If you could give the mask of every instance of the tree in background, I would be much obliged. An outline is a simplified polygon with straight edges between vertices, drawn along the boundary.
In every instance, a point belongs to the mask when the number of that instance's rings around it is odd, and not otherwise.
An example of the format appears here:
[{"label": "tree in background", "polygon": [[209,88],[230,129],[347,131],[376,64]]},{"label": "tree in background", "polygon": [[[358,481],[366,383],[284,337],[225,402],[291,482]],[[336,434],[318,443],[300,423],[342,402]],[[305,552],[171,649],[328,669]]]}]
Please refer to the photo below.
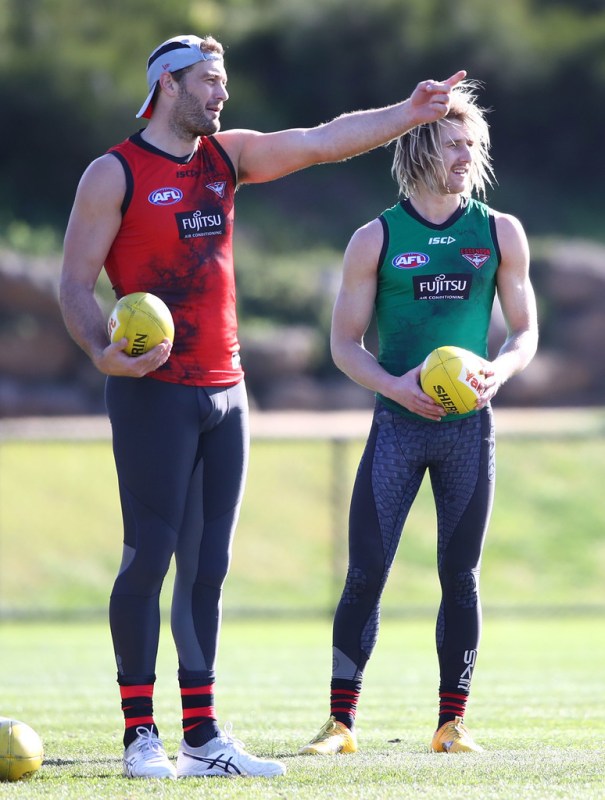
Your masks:
[{"label": "tree in background", "polygon": [[[493,109],[493,152],[500,184],[490,193],[490,202],[522,219],[532,241],[538,292],[542,297],[542,347],[558,363],[562,347],[575,347],[570,365],[602,339],[599,272],[604,260],[592,245],[556,247],[560,257],[541,258],[537,237],[567,237],[603,240],[601,189],[605,175],[600,143],[605,120],[605,6],[602,0],[379,0],[367,4],[329,0],[120,0],[0,0],[0,243],[30,253],[58,252],[79,176],[90,161],[141,125],[134,116],[146,93],[145,62],[156,43],[183,31],[214,34],[226,46],[231,98],[222,116],[224,126],[268,130],[320,122],[348,110],[396,102],[424,77],[448,74],[462,66],[485,84],[481,102]],[[325,165],[260,187],[244,186],[239,193],[236,250],[240,320],[251,382],[262,384],[269,362],[266,348],[279,346],[292,371],[301,365],[323,378],[334,373],[327,343],[332,304],[339,278],[342,254],[351,232],[397,195],[388,173],[393,154],[379,149],[342,167]],[[0,314],[0,336],[22,332],[21,343],[37,355],[49,335],[32,336],[40,322],[34,313],[17,311],[4,289],[5,306]],[[571,403],[585,391],[581,383],[574,388],[564,373]],[[37,261],[21,259],[28,279],[35,273]],[[564,267],[573,268],[573,291],[569,291]],[[578,293],[594,302],[579,312]],[[601,384],[593,382],[593,396],[602,397]],[[293,381],[279,361],[285,384]],[[73,379],[86,383],[76,368]],[[110,305],[109,286],[101,285]],[[14,407],[26,408],[21,398]]]},{"label": "tree in background", "polygon": [[[597,138],[605,125],[605,110],[599,100],[605,95],[605,8],[600,0],[456,0],[383,0],[357,5],[341,0],[311,0],[303,5],[287,0],[193,0],[170,4],[162,0],[107,0],[101,6],[92,0],[5,0],[0,6],[0,102],[4,113],[0,131],[0,222],[19,220],[63,228],[79,174],[88,162],[116,139],[136,129],[135,113],[145,89],[144,64],[153,44],[184,30],[211,32],[226,44],[232,97],[224,113],[224,125],[268,129],[320,122],[346,110],[397,101],[425,74],[447,74],[461,65],[486,85],[483,100],[494,109],[494,151],[501,182],[493,200],[521,215],[530,233],[552,232],[602,236],[596,222],[605,162],[592,158],[587,183],[586,156],[598,151]],[[394,189],[384,168],[391,156],[378,152],[351,163],[345,174],[325,168],[282,181],[267,189],[243,191],[240,219],[272,216],[264,244],[274,250],[301,244],[310,233],[339,248],[352,228]]]}]

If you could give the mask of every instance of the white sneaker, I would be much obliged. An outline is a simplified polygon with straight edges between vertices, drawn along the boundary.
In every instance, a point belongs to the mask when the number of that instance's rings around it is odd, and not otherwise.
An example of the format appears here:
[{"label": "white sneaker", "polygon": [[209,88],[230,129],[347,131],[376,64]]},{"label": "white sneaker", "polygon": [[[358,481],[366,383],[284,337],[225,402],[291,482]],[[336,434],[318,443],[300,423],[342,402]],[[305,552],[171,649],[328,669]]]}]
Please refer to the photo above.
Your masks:
[{"label": "white sneaker", "polygon": [[201,747],[191,747],[183,740],[180,745],[177,758],[177,778],[211,776],[234,777],[242,776],[271,777],[282,775],[286,772],[285,766],[279,762],[258,758],[246,752],[242,742],[232,737],[230,729],[226,728],[224,732]]},{"label": "white sneaker", "polygon": [[157,735],[147,728],[143,727],[136,727],[137,738],[125,749],[123,760],[123,773],[126,778],[159,778],[176,779],[176,770],[168,758],[161,742]]}]

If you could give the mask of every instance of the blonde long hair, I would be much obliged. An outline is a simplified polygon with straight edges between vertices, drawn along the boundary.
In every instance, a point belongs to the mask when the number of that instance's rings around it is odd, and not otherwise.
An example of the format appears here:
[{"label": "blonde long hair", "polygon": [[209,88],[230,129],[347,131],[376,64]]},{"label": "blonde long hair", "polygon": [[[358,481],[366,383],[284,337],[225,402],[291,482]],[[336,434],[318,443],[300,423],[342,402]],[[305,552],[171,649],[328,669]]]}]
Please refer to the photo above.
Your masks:
[{"label": "blonde long hair", "polygon": [[488,110],[478,106],[476,92],[481,86],[480,82],[471,80],[462,82],[452,89],[450,97],[450,108],[446,116],[441,120],[421,125],[398,138],[392,168],[392,175],[398,185],[400,194],[406,198],[412,196],[418,187],[422,186],[433,192],[442,192],[445,180],[442,152],[439,130],[445,120],[459,122],[468,126],[475,141],[473,157],[470,168],[470,193],[475,193],[482,199],[486,199],[487,185],[492,186],[496,183],[490,156],[490,138],[489,129],[485,116]]}]

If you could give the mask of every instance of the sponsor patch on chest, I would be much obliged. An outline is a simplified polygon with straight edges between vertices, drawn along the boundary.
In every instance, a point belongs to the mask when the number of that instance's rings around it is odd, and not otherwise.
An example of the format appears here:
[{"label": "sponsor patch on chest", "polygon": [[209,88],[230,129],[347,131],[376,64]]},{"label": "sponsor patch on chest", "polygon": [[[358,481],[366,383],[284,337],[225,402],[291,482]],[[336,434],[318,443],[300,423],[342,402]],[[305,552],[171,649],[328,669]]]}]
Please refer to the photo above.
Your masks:
[{"label": "sponsor patch on chest", "polygon": [[452,273],[448,274],[413,276],[414,299],[419,300],[469,300],[473,275],[462,273]]},{"label": "sponsor patch on chest", "polygon": [[224,218],[221,210],[205,211],[196,210],[182,213],[177,213],[175,216],[179,232],[179,239],[188,239],[223,234],[225,230]]}]

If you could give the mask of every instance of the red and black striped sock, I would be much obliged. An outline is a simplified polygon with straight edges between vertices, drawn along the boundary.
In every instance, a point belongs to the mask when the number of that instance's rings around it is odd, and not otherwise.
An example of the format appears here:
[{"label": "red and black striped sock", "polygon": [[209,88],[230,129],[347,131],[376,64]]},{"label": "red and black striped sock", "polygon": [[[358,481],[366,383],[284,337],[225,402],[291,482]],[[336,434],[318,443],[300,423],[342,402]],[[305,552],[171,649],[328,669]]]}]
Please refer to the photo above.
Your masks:
[{"label": "red and black striped sock", "polygon": [[187,744],[193,747],[201,746],[217,736],[220,732],[216,718],[214,703],[214,679],[209,682],[202,682],[198,679],[179,678],[183,716],[182,721],[184,738]]},{"label": "red and black striped sock", "polygon": [[331,682],[330,704],[332,716],[351,730],[354,730],[357,705],[361,690],[362,683],[361,679],[352,680],[338,679],[334,678]]},{"label": "red and black striped sock", "polygon": [[125,730],[123,739],[124,747],[128,747],[135,739],[137,735],[136,731],[137,727],[145,727],[158,735],[158,730],[155,724],[153,714],[153,702],[154,680],[148,682],[128,685],[120,683],[121,705],[125,722]]},{"label": "red and black striped sock", "polygon": [[465,713],[466,705],[468,698],[468,694],[457,692],[440,691],[439,698],[439,708],[438,729],[447,722],[452,720],[456,717],[463,718]]}]

